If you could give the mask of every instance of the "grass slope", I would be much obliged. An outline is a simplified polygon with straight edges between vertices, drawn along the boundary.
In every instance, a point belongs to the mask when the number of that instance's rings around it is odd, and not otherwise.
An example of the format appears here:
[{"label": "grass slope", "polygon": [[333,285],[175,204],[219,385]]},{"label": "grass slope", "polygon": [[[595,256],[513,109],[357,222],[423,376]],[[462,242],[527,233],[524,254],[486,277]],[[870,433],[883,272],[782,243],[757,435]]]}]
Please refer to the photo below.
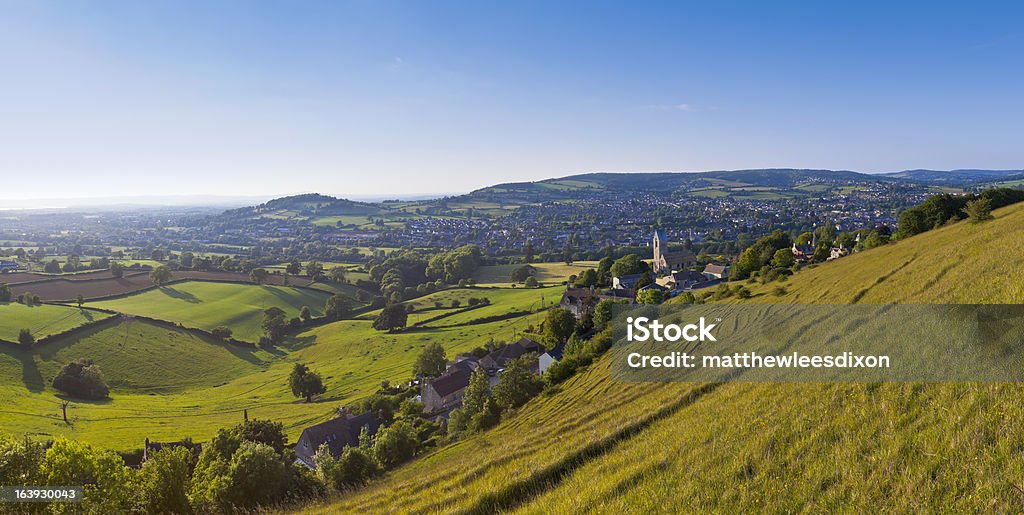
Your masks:
[{"label": "grass slope", "polygon": [[303,306],[309,306],[314,316],[321,316],[328,294],[305,289],[273,286],[261,286],[229,283],[185,282],[119,299],[89,303],[90,306],[180,323],[184,326],[210,330],[219,326],[226,326],[232,329],[235,338],[246,341],[254,342],[258,340],[261,333],[260,325],[265,309],[276,306],[284,310],[289,318],[297,316]]},{"label": "grass slope", "polygon": [[26,328],[31,330],[36,339],[66,331],[93,321],[101,320],[110,317],[107,314],[70,307],[51,305],[41,305],[29,307],[11,301],[10,303],[0,303],[0,339],[17,343],[20,330]]},{"label": "grass slope", "polygon": [[[760,384],[616,383],[610,379],[607,356],[556,390],[534,400],[495,429],[434,452],[341,499],[312,509],[317,512],[426,512],[489,513],[499,511],[534,513],[704,511],[1021,512],[1024,506],[1024,387],[1014,384]],[[997,211],[997,220],[980,225],[958,224],[798,273],[788,284],[789,293],[781,298],[767,293],[775,286],[757,287],[754,301],[811,303],[886,302],[1020,302],[1024,205]]]},{"label": "grass slope", "polygon": [[[535,276],[540,283],[560,283],[566,281],[570,275],[578,275],[585,270],[597,267],[597,261],[583,261],[567,265],[563,263],[534,263],[530,265],[537,269]],[[501,286],[508,287],[510,283],[510,275],[513,270],[524,265],[520,264],[509,264],[505,265],[493,265],[480,267],[474,277],[478,286]]]}]

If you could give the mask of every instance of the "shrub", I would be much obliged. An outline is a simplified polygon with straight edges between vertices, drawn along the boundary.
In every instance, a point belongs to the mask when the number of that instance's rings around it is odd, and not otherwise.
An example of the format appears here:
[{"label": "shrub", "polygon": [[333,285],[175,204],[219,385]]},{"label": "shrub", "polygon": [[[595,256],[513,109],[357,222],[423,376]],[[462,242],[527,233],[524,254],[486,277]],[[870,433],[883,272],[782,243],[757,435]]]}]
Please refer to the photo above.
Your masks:
[{"label": "shrub", "polygon": [[32,345],[35,343],[35,339],[32,334],[30,329],[25,328],[20,330],[18,340],[20,344],[27,347]]},{"label": "shrub", "polygon": [[221,326],[214,328],[211,332],[214,336],[220,339],[226,340],[232,337],[233,331],[229,328],[225,326]]}]

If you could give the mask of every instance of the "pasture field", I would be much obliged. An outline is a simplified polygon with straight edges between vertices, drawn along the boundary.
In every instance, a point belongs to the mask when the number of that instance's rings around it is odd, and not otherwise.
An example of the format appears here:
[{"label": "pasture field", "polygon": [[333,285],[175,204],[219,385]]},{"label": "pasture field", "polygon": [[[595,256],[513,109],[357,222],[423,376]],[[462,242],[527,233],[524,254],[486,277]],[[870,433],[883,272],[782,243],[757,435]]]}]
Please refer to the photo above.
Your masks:
[{"label": "pasture field", "polygon": [[[525,288],[452,288],[430,294],[408,301],[417,310],[409,315],[409,324],[447,312],[457,313],[427,325],[429,326],[445,326],[461,324],[476,319],[518,311],[536,311],[540,309],[542,299],[545,307],[560,302],[563,286],[531,289]],[[456,312],[469,306],[468,298],[489,298],[490,305],[460,313]],[[381,310],[373,310],[358,317],[364,319],[371,319],[379,314]],[[460,308],[450,309],[453,300],[459,300]],[[440,302],[444,310],[435,309],[435,302]]]},{"label": "pasture field", "polygon": [[[73,302],[79,294],[87,300],[134,293],[155,288],[148,271],[126,270],[123,278],[114,278],[107,272],[83,274],[78,276],[48,277],[40,277],[32,274],[28,282],[11,283],[11,288],[15,295],[25,292],[31,292],[45,301],[62,302]],[[188,280],[250,282],[247,274],[218,271],[174,271],[172,275],[172,281]],[[270,275],[265,284],[282,285],[285,277],[278,275]],[[308,284],[308,280],[297,278],[291,278],[291,284],[295,286],[304,286]]]},{"label": "pasture field", "polygon": [[[394,383],[409,380],[413,363],[424,346],[436,340],[445,347],[449,357],[493,341],[510,341],[528,325],[539,323],[540,315],[463,328],[437,329],[390,334],[373,330],[368,321],[341,321],[302,332],[280,347],[266,351],[208,341],[183,331],[137,322],[117,324],[28,352],[10,347],[0,347],[0,412],[7,432],[41,438],[63,435],[103,448],[125,450],[140,448],[144,439],[173,440],[189,437],[206,442],[218,429],[241,422],[244,409],[251,418],[268,418],[283,422],[293,443],[304,427],[329,419],[336,408],[349,405],[376,391],[384,379]],[[96,360],[111,387],[111,400],[73,402],[69,409],[72,425],[62,423],[59,398],[48,382],[64,362],[84,356]],[[322,375],[328,392],[311,405],[295,399],[288,388],[288,376],[295,362],[306,363]]]},{"label": "pasture field", "polygon": [[104,313],[87,310],[81,310],[75,307],[69,307],[44,304],[30,307],[14,302],[0,303],[0,340],[5,340],[9,342],[17,342],[20,331],[25,328],[30,329],[33,335],[37,340],[43,337],[60,333],[91,322],[105,319],[111,316]]},{"label": "pasture field", "polygon": [[[586,269],[596,268],[597,261],[581,261],[568,265],[561,263],[534,263],[530,265],[537,269],[535,277],[541,284],[561,283],[567,280],[570,275],[578,275]],[[477,286],[492,286],[507,287],[511,285],[509,277],[514,269],[524,265],[520,264],[511,264],[507,265],[494,265],[481,267],[474,276]]]},{"label": "pasture field", "polygon": [[[624,383],[611,380],[609,354],[582,372],[527,404],[494,429],[430,453],[363,488],[321,505],[316,512],[494,512],[543,513],[680,511],[891,512],[1020,512],[1024,507],[1020,489],[1024,481],[1024,387],[1017,384],[946,383]],[[961,223],[799,272],[785,284],[789,292],[779,297],[768,293],[779,283],[747,285],[756,291],[753,302],[804,303],[986,303],[1021,302],[1024,213],[1023,205],[998,210],[994,221],[976,225]]]},{"label": "pasture field", "polygon": [[179,323],[187,327],[211,330],[219,326],[226,326],[232,329],[234,338],[255,343],[262,332],[260,328],[264,310],[275,306],[284,310],[288,318],[297,316],[303,306],[308,306],[315,316],[322,316],[328,293],[311,290],[276,286],[190,281],[171,285],[123,298],[89,303],[89,306]]}]

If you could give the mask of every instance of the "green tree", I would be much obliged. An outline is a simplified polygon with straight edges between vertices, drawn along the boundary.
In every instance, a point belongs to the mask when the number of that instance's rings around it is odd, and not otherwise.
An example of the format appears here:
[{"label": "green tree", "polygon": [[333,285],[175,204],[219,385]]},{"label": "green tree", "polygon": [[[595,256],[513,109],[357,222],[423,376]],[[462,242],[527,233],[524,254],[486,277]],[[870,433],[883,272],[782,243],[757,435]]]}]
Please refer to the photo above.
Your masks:
[{"label": "green tree", "polygon": [[620,277],[629,275],[640,274],[646,269],[640,257],[635,254],[627,254],[620,258],[613,263],[609,270],[611,277]]},{"label": "green tree", "polygon": [[312,319],[312,315],[309,306],[303,306],[300,311],[300,316],[303,320],[308,321]]},{"label": "green tree", "polygon": [[124,266],[120,263],[116,262],[112,262],[109,267],[109,271],[114,278],[122,278],[124,274]]},{"label": "green tree", "polygon": [[989,198],[981,197],[967,202],[964,208],[964,212],[967,214],[969,222],[976,223],[991,220],[995,217],[992,214],[992,203]]},{"label": "green tree", "polygon": [[310,261],[306,266],[306,274],[310,277],[312,281],[317,281],[323,278],[324,272],[324,266],[320,262],[316,261]]},{"label": "green tree", "polygon": [[372,326],[376,330],[393,332],[397,329],[404,328],[407,323],[408,313],[404,305],[397,303],[393,303],[384,307],[379,315],[374,320]]},{"label": "green tree", "polygon": [[592,319],[595,329],[602,330],[611,322],[613,315],[613,308],[615,304],[626,304],[624,300],[621,301],[609,299],[603,299],[595,307]]},{"label": "green tree", "polygon": [[335,266],[330,268],[328,272],[328,280],[338,283],[344,283],[346,277],[347,271],[345,267],[339,266]]},{"label": "green tree", "polygon": [[30,329],[26,328],[22,328],[19,332],[18,340],[21,345],[25,347],[30,347],[35,343],[35,339]]},{"label": "green tree", "polygon": [[0,283],[0,302],[10,302],[13,294],[11,289],[7,283]]},{"label": "green tree", "polygon": [[272,343],[278,343],[288,327],[285,311],[277,307],[272,307],[265,310],[263,319],[261,323],[261,327],[267,340]]},{"label": "green tree", "polygon": [[82,513],[124,513],[130,511],[136,493],[131,472],[124,464],[123,458],[111,451],[98,451],[83,443],[57,436],[46,453],[39,472],[39,486],[62,486],[73,485],[84,487],[83,500],[74,507]]},{"label": "green tree", "polygon": [[528,264],[534,262],[535,258],[535,251],[532,242],[528,241],[524,246],[524,262]]},{"label": "green tree", "polygon": [[305,365],[300,363],[296,363],[289,377],[289,385],[294,396],[305,398],[307,403],[312,401],[312,397],[325,393],[326,389],[319,374],[315,373]]},{"label": "green tree", "polygon": [[794,256],[790,248],[784,248],[778,250],[775,252],[771,261],[772,266],[784,268],[791,268],[795,262]]},{"label": "green tree", "polygon": [[527,278],[524,282],[524,286],[528,288],[536,288],[540,287],[540,283],[538,282],[536,278],[531,276]]},{"label": "green tree", "polygon": [[391,425],[379,431],[373,443],[373,454],[377,462],[387,469],[411,459],[416,453],[419,441],[415,428],[408,422],[404,420],[399,420]]},{"label": "green tree", "polygon": [[536,272],[536,268],[531,265],[527,264],[514,268],[509,277],[511,282],[520,283],[525,281],[529,278],[535,276]]},{"label": "green tree", "polygon": [[543,389],[543,382],[541,378],[530,371],[538,358],[534,355],[527,355],[511,361],[501,374],[499,383],[494,387],[493,397],[498,406],[502,409],[509,409],[519,407],[536,395]]},{"label": "green tree", "polygon": [[485,371],[479,368],[472,372],[469,384],[464,391],[462,407],[452,412],[449,423],[449,434],[459,434],[469,429],[469,424],[472,418],[483,410],[486,402],[491,396],[489,379]]},{"label": "green tree", "polygon": [[174,447],[161,449],[152,454],[144,463],[139,473],[138,492],[144,512],[151,513],[192,513],[188,495],[191,479],[192,450],[186,447]]},{"label": "green tree", "polygon": [[86,399],[105,399],[109,394],[109,389],[104,382],[100,368],[87,358],[81,358],[63,366],[54,378],[52,384],[54,388],[74,397]]},{"label": "green tree", "polygon": [[78,308],[81,309],[85,301],[83,295],[79,294],[76,298],[76,303]]},{"label": "green tree", "polygon": [[163,286],[172,280],[172,273],[170,269],[167,265],[161,265],[151,270],[150,277],[154,284],[158,286]]},{"label": "green tree", "polygon": [[598,284],[598,275],[596,270],[592,269],[587,269],[580,274],[575,283],[575,286],[579,288],[587,288],[595,286]]},{"label": "green tree", "polygon": [[270,275],[268,271],[262,268],[253,268],[249,273],[249,278],[253,283],[258,284],[262,284],[268,279]]},{"label": "green tree", "polygon": [[567,310],[560,308],[554,308],[549,310],[545,316],[544,325],[544,332],[546,341],[553,346],[559,345],[567,339],[575,330],[576,322],[575,316]]},{"label": "green tree", "polygon": [[271,504],[282,495],[282,491],[286,485],[287,466],[273,448],[264,444],[248,441],[244,441],[233,455],[220,485],[221,491],[219,497],[222,502],[222,507],[243,508]]},{"label": "green tree", "polygon": [[439,343],[431,342],[423,349],[413,367],[413,375],[418,376],[422,375],[432,377],[440,376],[445,370],[447,364],[447,360],[443,346]]},{"label": "green tree", "polygon": [[335,294],[327,299],[324,314],[330,320],[340,320],[349,314],[351,310],[351,301],[347,296],[340,294]]},{"label": "green tree", "polygon": [[642,304],[661,304],[664,300],[664,294],[661,290],[657,290],[652,288],[639,292],[637,296],[637,301]]},{"label": "green tree", "polygon": [[291,275],[297,275],[301,273],[302,269],[302,263],[294,258],[286,267],[286,272]]}]

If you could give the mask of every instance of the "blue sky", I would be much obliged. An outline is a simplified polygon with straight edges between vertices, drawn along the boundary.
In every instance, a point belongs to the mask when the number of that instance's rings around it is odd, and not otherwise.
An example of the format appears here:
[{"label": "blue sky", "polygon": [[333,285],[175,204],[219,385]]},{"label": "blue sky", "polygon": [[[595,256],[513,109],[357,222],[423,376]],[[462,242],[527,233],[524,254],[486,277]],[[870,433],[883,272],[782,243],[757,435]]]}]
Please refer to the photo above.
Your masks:
[{"label": "blue sky", "polygon": [[687,171],[767,167],[804,167],[883,171],[913,168],[1024,168],[1024,31],[1024,3],[1007,3],[773,2],[386,2],[193,2],[171,1],[38,2],[0,1],[0,167],[4,172],[0,199],[168,194],[260,195],[315,191],[347,196],[458,192],[501,182],[539,179],[592,171]]}]

